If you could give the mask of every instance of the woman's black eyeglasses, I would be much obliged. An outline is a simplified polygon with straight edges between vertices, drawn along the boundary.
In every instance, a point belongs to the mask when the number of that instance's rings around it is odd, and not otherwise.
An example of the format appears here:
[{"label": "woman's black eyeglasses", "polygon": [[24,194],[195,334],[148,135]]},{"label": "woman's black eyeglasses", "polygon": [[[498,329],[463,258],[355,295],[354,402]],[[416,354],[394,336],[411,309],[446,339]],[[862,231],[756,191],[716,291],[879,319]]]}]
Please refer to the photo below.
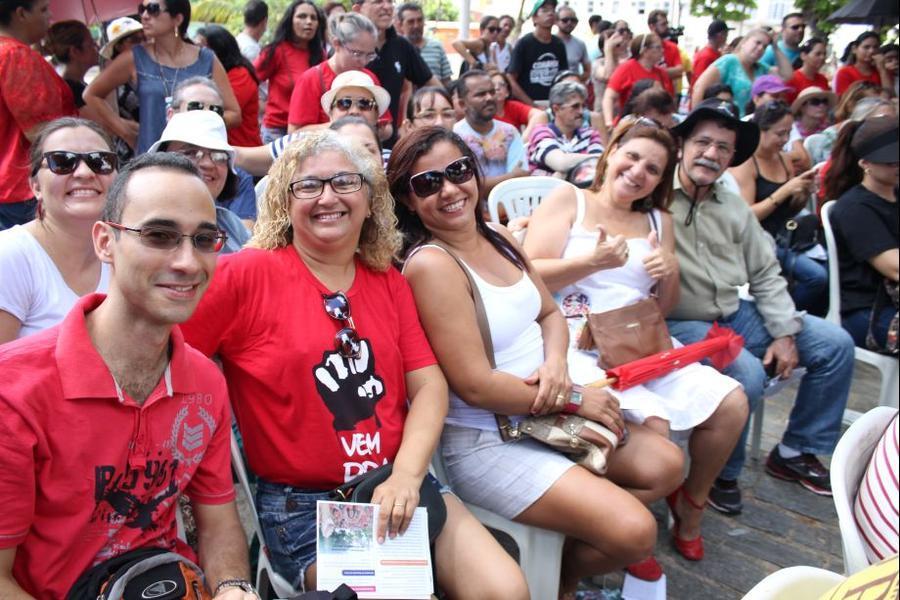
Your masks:
[{"label": "woman's black eyeglasses", "polygon": [[448,164],[443,171],[439,170],[424,171],[409,178],[409,185],[413,192],[420,198],[425,198],[438,192],[442,187],[445,178],[452,183],[457,185],[470,181],[475,174],[475,168],[470,158],[464,156]]},{"label": "woman's black eyeglasses", "polygon": [[376,100],[364,98],[352,98],[346,97],[337,99],[332,103],[332,107],[337,107],[347,112],[355,104],[359,110],[366,112],[374,110],[377,106]]},{"label": "woman's black eyeglasses", "polygon": [[[118,168],[118,157],[114,152],[102,151],[80,153],[65,151],[51,151],[43,154],[42,158],[46,163],[49,170],[55,174],[62,175],[73,173],[77,168],[79,163],[83,161],[94,173],[101,175],[111,174]],[[33,170],[32,175],[36,174],[40,167],[40,165]]]},{"label": "woman's black eyeglasses", "polygon": [[220,116],[224,116],[224,106],[219,104],[209,104],[199,101],[189,101],[185,103],[185,111],[208,110],[214,112]]},{"label": "woman's black eyeglasses", "polygon": [[221,230],[202,230],[192,234],[183,234],[175,228],[159,226],[143,226],[139,228],[133,228],[105,220],[106,224],[118,230],[125,231],[138,234],[141,243],[148,247],[159,250],[172,250],[179,246],[183,238],[189,238],[192,244],[198,251],[206,253],[215,253],[220,251],[224,246],[228,236]]},{"label": "woman's black eyeglasses", "polygon": [[335,320],[348,325],[337,332],[334,338],[336,349],[342,357],[350,359],[358,359],[361,352],[361,345],[359,336],[352,319],[348,297],[341,290],[330,295],[323,295],[323,302],[325,311],[328,316]]},{"label": "woman's black eyeglasses", "polygon": [[160,4],[155,2],[152,2],[147,4],[139,3],[138,5],[137,12],[139,16],[143,16],[145,11],[149,16],[154,17],[159,16],[163,9]]},{"label": "woman's black eyeglasses", "polygon": [[336,194],[344,194],[353,193],[361,189],[364,179],[362,175],[358,173],[340,173],[326,179],[309,177],[289,183],[289,189],[292,195],[297,199],[312,199],[321,196],[327,182]]}]

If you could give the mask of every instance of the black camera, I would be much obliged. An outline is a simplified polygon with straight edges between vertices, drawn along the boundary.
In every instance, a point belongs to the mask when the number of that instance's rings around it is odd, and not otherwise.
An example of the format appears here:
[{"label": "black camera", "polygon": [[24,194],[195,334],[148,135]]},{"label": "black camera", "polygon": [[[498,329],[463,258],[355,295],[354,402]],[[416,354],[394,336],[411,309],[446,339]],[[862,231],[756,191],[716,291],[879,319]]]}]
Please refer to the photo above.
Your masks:
[{"label": "black camera", "polygon": [[677,43],[678,39],[684,34],[684,26],[679,26],[677,27],[670,27],[666,36],[666,38],[672,41]]}]

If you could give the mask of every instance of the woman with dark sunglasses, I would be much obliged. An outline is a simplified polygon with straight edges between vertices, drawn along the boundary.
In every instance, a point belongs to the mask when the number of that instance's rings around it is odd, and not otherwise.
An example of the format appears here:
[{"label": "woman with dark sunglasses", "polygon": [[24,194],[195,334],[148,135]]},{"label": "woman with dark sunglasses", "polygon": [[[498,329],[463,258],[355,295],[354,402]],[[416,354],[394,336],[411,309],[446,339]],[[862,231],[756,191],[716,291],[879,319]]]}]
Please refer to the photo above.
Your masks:
[{"label": "woman with dark sunglasses", "polygon": [[59,323],[80,297],[89,293],[106,291],[109,278],[108,266],[98,260],[94,252],[91,231],[105,204],[107,190],[116,173],[118,161],[109,136],[92,121],[68,117],[51,121],[36,137],[31,149],[31,188],[38,203],[35,220],[0,232],[0,324],[0,344],[35,333]]},{"label": "woman with dark sunglasses", "polygon": [[[677,156],[676,145],[668,130],[646,117],[627,117],[614,129],[609,146],[599,161],[592,186],[585,190],[559,186],[535,209],[524,247],[566,314],[571,339],[578,339],[589,313],[602,313],[654,298],[663,316],[677,304],[679,293],[679,272],[672,219],[667,209],[672,200],[672,185]],[[747,399],[738,382],[709,367],[693,363],[629,389],[609,392],[619,403],[629,428],[652,433],[665,443],[671,431],[689,432],[690,468],[683,482],[681,469],[664,480],[645,479],[654,459],[645,454],[632,460],[627,471],[609,474],[612,480],[629,489],[647,505],[665,494],[673,518],[672,541],[677,551],[688,560],[701,560],[705,555],[701,530],[702,512],[714,481],[736,443],[747,418]],[[574,344],[569,349],[570,375],[580,384],[601,378],[597,351],[581,349]],[[657,562],[651,557],[627,569],[636,577],[652,580],[662,575]],[[713,144],[719,154],[730,151]]]},{"label": "woman with dark sunglasses", "polygon": [[460,74],[470,69],[483,69],[489,64],[495,64],[491,56],[491,47],[497,40],[501,30],[499,18],[489,15],[484,15],[479,24],[480,37],[473,40],[459,39],[452,41],[452,46],[460,55],[466,64],[461,67]]},{"label": "woman with dark sunglasses", "polygon": [[[220,260],[214,280],[191,320],[183,328],[187,340],[199,350],[220,357],[251,470],[259,477],[256,503],[271,563],[296,589],[316,590],[316,500],[328,499],[329,491],[355,476],[386,463],[393,463],[393,474],[374,491],[373,501],[382,507],[377,537],[395,536],[409,525],[447,409],[447,386],[419,323],[415,303],[405,279],[391,266],[401,243],[382,166],[367,150],[328,130],[315,130],[298,137],[272,166],[250,247]],[[526,598],[527,589],[518,567],[456,498],[446,495],[447,521],[435,542],[437,583],[452,598]]]},{"label": "woman with dark sunglasses", "polygon": [[[442,436],[442,455],[451,486],[462,499],[519,522],[564,533],[569,539],[564,548],[560,578],[560,598],[573,598],[579,579],[632,564],[650,555],[656,536],[655,521],[641,500],[657,500],[677,486],[683,464],[677,447],[640,425],[628,425],[629,439],[611,455],[607,477],[598,477],[551,448],[527,438],[509,444],[501,439],[496,418],[498,412],[516,420],[524,416],[574,412],[602,423],[624,439],[625,426],[617,401],[598,388],[573,388],[567,359],[568,333],[565,321],[548,289],[508,230],[485,223],[479,201],[482,179],[470,148],[456,135],[435,127],[415,131],[396,145],[387,171],[392,193],[398,202],[395,210],[405,242],[405,274],[412,287],[422,322],[451,388],[450,408]],[[450,253],[462,260],[482,298],[493,344],[495,369],[487,356],[466,274]],[[639,477],[633,476],[638,455],[652,457]],[[614,482],[627,478],[629,491]]]},{"label": "woman with dark sunglasses", "polygon": [[[166,125],[166,110],[179,82],[193,76],[202,76],[212,78],[222,91],[225,123],[233,128],[241,123],[241,113],[224,68],[211,50],[195,46],[187,36],[191,13],[191,3],[187,0],[143,0],[138,9],[147,41],[125,51],[109,64],[88,87],[84,93],[85,102],[99,117],[101,124],[135,149],[136,155],[145,152],[159,137]],[[123,118],[106,103],[105,98],[120,86],[132,80],[137,80],[140,122],[136,123]]]}]

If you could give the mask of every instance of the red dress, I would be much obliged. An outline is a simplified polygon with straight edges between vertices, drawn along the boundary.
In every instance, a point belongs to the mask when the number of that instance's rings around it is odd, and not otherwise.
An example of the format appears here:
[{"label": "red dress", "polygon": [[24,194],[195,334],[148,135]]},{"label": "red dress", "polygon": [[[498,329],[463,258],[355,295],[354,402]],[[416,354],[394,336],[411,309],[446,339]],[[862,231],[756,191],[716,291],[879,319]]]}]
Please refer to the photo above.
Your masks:
[{"label": "red dress", "polygon": [[241,109],[242,121],[240,126],[228,130],[228,143],[234,146],[253,147],[262,145],[259,127],[259,100],[258,85],[251,75],[247,68],[238,66],[228,71],[228,78]]}]

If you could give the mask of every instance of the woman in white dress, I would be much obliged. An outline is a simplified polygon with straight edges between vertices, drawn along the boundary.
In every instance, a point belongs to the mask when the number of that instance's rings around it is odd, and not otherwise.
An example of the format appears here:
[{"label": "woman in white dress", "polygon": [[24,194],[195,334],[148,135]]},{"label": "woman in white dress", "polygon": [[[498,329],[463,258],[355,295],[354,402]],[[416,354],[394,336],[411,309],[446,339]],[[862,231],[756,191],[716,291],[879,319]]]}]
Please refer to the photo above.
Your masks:
[{"label": "woman in white dress", "polygon": [[[671,217],[666,209],[671,201],[676,149],[671,135],[655,121],[640,117],[623,119],[599,163],[594,183],[588,191],[564,185],[553,191],[534,213],[525,242],[525,251],[563,308],[570,326],[570,339],[577,340],[587,312],[598,313],[629,305],[655,294],[663,315],[678,302],[679,276]],[[674,518],[673,541],[680,554],[693,561],[704,557],[699,525],[709,489],[733,448],[747,417],[747,400],[738,382],[718,373],[710,367],[692,364],[652,381],[623,391],[613,391],[628,420],[639,422],[663,434],[692,429],[689,445],[691,468],[682,486],[667,498]],[[585,384],[602,377],[596,353],[577,350],[572,342],[569,353],[570,375],[576,384]]]},{"label": "woman in white dress", "polygon": [[116,173],[118,162],[110,137],[94,122],[76,118],[64,117],[51,122],[39,133],[31,148],[31,188],[38,202],[36,218],[28,223],[0,232],[0,344],[35,333],[59,323],[79,298],[89,293],[106,291],[109,277],[108,266],[99,261],[94,252],[91,229],[100,216],[106,200],[107,190]]}]

